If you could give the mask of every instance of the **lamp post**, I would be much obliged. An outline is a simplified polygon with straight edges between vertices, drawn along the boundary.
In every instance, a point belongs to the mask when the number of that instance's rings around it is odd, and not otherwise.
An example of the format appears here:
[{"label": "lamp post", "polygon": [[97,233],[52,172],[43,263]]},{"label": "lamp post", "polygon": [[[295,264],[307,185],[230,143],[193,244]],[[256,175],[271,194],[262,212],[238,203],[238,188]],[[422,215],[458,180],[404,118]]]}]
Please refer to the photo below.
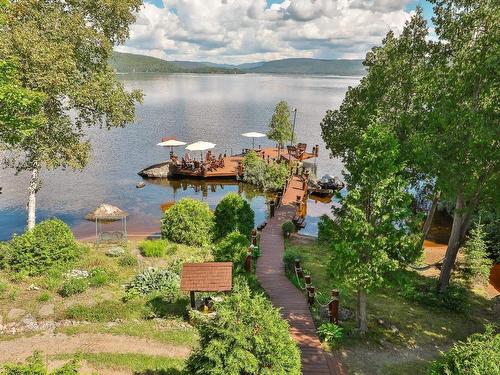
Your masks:
[{"label": "lamp post", "polygon": [[295,126],[296,122],[297,108],[293,108],[292,111],[294,114],[293,123],[293,127],[291,141],[291,145],[293,145],[294,140]]}]

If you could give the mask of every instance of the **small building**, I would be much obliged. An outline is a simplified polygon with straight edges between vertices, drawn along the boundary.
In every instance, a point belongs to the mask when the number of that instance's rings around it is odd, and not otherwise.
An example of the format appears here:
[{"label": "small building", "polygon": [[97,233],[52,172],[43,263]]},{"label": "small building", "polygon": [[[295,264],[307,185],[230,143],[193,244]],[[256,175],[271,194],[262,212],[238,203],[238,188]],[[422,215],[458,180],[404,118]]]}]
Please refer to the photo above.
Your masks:
[{"label": "small building", "polygon": [[232,270],[233,266],[232,262],[208,262],[204,263],[184,263],[181,274],[181,290],[190,293],[191,307],[195,309],[195,292],[227,292],[232,290]]}]

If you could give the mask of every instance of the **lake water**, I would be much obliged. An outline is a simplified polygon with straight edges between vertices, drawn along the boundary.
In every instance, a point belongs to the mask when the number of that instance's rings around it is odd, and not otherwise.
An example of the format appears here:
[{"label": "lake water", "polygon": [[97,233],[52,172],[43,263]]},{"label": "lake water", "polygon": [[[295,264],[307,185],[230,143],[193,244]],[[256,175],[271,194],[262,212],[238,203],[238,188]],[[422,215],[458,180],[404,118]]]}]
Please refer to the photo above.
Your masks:
[{"label": "lake water", "polygon": [[[169,150],[156,146],[162,137],[171,136],[189,143],[201,140],[217,143],[215,153],[241,152],[242,147],[251,147],[251,140],[239,134],[250,131],[265,132],[277,101],[284,99],[293,107],[297,107],[296,132],[298,141],[307,143],[309,147],[320,144],[320,156],[311,165],[319,176],[328,173],[340,176],[342,166],[339,161],[330,159],[321,138],[320,123],[327,109],[338,108],[348,87],[358,84],[359,78],[349,77],[254,75],[190,75],[137,74],[119,76],[128,89],[142,89],[145,95],[144,104],[138,106],[136,122],[122,129],[105,130],[91,129],[88,135],[94,148],[92,161],[83,172],[63,171],[44,172],[42,185],[37,202],[37,221],[49,217],[58,217],[68,223],[79,237],[91,236],[94,232],[94,224],[84,220],[84,214],[103,202],[114,204],[128,211],[129,233],[146,234],[158,232],[162,213],[161,206],[187,196],[205,201],[213,208],[226,193],[233,191],[240,192],[251,204],[256,213],[256,225],[265,220],[267,213],[265,197],[250,187],[226,181],[201,183],[197,181],[159,181],[147,180],[145,189],[136,189],[135,184],[142,180],[136,173],[145,167],[167,159]],[[23,232],[26,218],[27,175],[15,176],[12,170],[0,170],[0,186],[4,187],[0,199],[0,240],[10,239],[12,234]],[[316,235],[318,217],[330,211],[330,204],[308,200],[305,234]],[[255,145],[272,146],[272,142],[266,139],[257,139]]]}]

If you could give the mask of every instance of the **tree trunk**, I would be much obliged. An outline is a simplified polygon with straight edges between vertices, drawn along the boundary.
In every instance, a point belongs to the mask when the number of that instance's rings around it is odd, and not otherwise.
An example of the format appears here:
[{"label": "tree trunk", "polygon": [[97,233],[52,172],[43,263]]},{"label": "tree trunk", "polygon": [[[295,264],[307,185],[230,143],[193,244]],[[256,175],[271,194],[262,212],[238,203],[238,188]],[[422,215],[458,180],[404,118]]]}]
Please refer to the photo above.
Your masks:
[{"label": "tree trunk", "polygon": [[438,284],[438,291],[442,293],[447,289],[451,277],[451,273],[454,266],[459,248],[463,239],[464,227],[469,221],[468,216],[464,211],[464,202],[462,194],[457,194],[456,203],[454,211],[452,229],[441,271]]},{"label": "tree trunk", "polygon": [[28,197],[28,201],[27,208],[28,212],[27,227],[28,230],[32,230],[35,226],[36,222],[36,195],[39,188],[39,169],[35,166],[32,170],[32,172],[28,189],[29,196]]},{"label": "tree trunk", "polygon": [[422,231],[422,243],[427,237],[432,224],[433,218],[437,209],[441,192],[437,189],[434,194],[432,204],[424,224]]},{"label": "tree trunk", "polygon": [[356,312],[357,324],[359,330],[361,334],[365,334],[368,330],[367,325],[367,318],[366,295],[366,291],[362,288],[358,288],[357,297],[357,308]]}]

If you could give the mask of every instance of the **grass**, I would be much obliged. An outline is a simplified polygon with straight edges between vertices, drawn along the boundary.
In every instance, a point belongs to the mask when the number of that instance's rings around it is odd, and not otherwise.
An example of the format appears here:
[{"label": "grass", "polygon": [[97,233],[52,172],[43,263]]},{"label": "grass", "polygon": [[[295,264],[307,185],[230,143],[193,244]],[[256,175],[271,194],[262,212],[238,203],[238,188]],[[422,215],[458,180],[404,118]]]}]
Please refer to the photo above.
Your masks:
[{"label": "grass", "polygon": [[[132,372],[136,375],[179,375],[183,374],[184,363],[183,359],[168,357],[139,354],[119,353],[79,353],[78,357],[94,367],[101,369],[105,369],[128,370]],[[63,360],[72,359],[73,355],[64,354],[51,357],[57,360]]]},{"label": "grass", "polygon": [[[446,309],[420,303],[406,299],[399,295],[398,277],[393,279],[388,285],[372,292],[368,296],[369,333],[361,339],[356,332],[354,319],[349,319],[342,323],[346,333],[345,338],[340,345],[347,353],[346,362],[349,368],[358,374],[377,373],[384,374],[401,373],[424,374],[428,365],[428,360],[438,355],[440,350],[445,350],[454,342],[476,332],[483,331],[483,324],[496,320],[489,308],[490,302],[486,299],[473,293],[468,293],[470,305],[467,313],[452,312]],[[319,294],[320,303],[327,303],[330,290],[339,287],[333,284],[328,273],[329,249],[315,241],[302,238],[296,238],[286,242],[285,261],[289,278],[297,285],[293,270],[293,258],[299,257],[305,273],[312,275],[312,282]],[[342,307],[347,308],[354,314],[355,308],[355,291],[341,289],[340,301]],[[405,272],[404,277],[415,283],[433,282],[415,272]],[[315,308],[311,311],[318,327],[320,321],[319,310]]]},{"label": "grass", "polygon": [[75,335],[85,333],[99,333],[106,334],[123,335],[154,340],[160,342],[167,344],[189,346],[195,346],[198,341],[198,335],[196,329],[178,320],[150,320],[140,321],[137,320],[133,321],[126,321],[111,325],[107,323],[99,323],[62,327],[58,328],[56,332],[64,333],[70,335]]},{"label": "grass", "polygon": [[[146,257],[161,257],[165,255],[167,251],[168,241],[159,239],[160,240],[145,240],[139,243],[138,247],[142,255]],[[169,250],[171,252],[175,252],[175,247],[171,246]]]}]

